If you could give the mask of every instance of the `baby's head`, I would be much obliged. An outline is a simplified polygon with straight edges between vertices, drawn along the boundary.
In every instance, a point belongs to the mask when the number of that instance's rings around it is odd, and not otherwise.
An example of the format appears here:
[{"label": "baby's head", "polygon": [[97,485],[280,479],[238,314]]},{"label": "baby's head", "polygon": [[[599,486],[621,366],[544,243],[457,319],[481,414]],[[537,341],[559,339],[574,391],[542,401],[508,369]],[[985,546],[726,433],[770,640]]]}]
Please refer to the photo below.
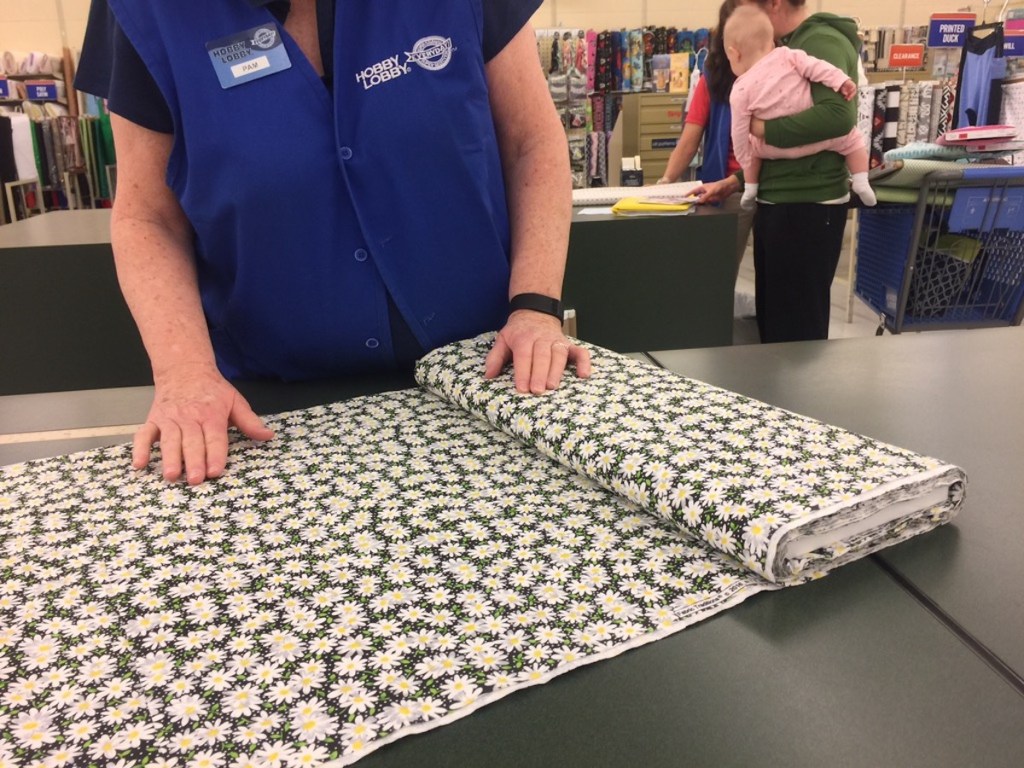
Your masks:
[{"label": "baby's head", "polygon": [[744,74],[758,61],[774,49],[774,34],[771,22],[767,15],[755,5],[743,5],[736,8],[726,21],[723,32],[723,40],[727,57],[734,73],[738,76]]}]

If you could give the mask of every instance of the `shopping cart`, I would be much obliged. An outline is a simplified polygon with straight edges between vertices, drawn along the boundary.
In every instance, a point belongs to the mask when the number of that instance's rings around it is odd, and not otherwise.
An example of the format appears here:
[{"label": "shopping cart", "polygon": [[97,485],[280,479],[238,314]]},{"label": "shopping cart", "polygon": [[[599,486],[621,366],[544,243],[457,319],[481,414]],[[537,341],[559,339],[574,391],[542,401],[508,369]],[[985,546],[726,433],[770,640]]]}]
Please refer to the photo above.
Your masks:
[{"label": "shopping cart", "polygon": [[972,166],[961,169],[936,171],[925,176],[915,205],[882,204],[860,210],[856,264],[856,294],[880,314],[879,335],[887,329],[894,333],[944,328],[964,328],[1020,325],[1024,316],[1024,168],[1009,166]]}]

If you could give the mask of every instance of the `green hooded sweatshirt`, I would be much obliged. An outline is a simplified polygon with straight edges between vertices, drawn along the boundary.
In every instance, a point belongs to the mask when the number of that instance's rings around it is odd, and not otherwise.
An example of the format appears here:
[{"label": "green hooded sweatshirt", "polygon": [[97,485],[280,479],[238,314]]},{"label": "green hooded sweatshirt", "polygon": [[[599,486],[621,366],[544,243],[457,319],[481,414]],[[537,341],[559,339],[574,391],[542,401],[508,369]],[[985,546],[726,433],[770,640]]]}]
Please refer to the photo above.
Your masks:
[{"label": "green hooded sweatshirt", "polygon": [[[759,198],[772,203],[822,202],[841,198],[849,193],[848,174],[843,157],[835,152],[825,151],[807,157],[795,159],[764,160],[760,176]],[[768,145],[787,148],[844,136],[855,126],[857,117],[857,100],[846,101],[843,96],[823,84],[811,83],[811,94],[815,106],[798,114],[766,121],[765,140]],[[829,13],[817,13],[810,16],[781,42],[791,48],[798,49],[834,65],[848,74],[854,82],[858,82],[858,61],[860,44],[855,20]]]}]

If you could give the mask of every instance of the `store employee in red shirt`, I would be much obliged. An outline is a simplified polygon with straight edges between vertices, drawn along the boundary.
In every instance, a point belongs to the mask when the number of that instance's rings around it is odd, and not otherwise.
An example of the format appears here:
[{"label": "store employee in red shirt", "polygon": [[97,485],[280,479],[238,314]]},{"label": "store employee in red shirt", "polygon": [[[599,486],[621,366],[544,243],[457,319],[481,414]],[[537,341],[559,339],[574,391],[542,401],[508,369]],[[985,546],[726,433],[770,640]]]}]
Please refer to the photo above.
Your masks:
[{"label": "store employee in red shirt", "polygon": [[658,183],[677,182],[689,167],[703,140],[701,175],[702,186],[694,190],[702,203],[721,204],[725,209],[737,214],[737,233],[736,266],[737,272],[744,255],[753,223],[753,212],[741,208],[739,204],[743,186],[741,168],[732,150],[730,134],[731,117],[729,97],[735,79],[725,53],[720,32],[729,16],[738,4],[735,0],[725,0],[720,7],[718,27],[712,33],[708,54],[703,71],[691,95],[682,133],[670,157],[664,174]]}]

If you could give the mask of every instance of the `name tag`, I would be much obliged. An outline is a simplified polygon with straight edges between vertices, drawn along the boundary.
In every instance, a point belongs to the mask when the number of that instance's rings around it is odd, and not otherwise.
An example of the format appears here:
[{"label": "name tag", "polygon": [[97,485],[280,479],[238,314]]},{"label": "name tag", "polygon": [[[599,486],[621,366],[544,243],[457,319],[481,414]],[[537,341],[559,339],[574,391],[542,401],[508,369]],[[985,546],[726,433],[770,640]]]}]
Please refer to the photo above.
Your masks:
[{"label": "name tag", "polygon": [[291,68],[291,62],[278,30],[274,25],[263,25],[206,43],[208,53],[222,88],[226,89]]}]

